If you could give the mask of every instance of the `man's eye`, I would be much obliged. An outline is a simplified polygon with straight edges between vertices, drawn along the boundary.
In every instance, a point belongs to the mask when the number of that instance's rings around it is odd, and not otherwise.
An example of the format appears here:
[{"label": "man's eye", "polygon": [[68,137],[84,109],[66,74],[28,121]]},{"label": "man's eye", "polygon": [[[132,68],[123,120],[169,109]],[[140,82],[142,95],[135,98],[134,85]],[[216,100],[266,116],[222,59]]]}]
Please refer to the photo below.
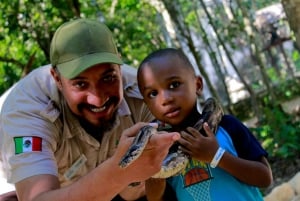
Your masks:
[{"label": "man's eye", "polygon": [[114,75],[109,75],[107,76],[106,76],[102,79],[106,82],[112,82],[116,80],[118,78]]},{"label": "man's eye", "polygon": [[148,96],[149,98],[153,98],[157,96],[157,91],[153,91],[149,93]]},{"label": "man's eye", "polygon": [[170,89],[174,89],[179,87],[180,86],[180,82],[175,81],[177,82],[172,82],[170,85]]},{"label": "man's eye", "polygon": [[86,87],[86,83],[84,82],[77,82],[73,84],[76,88],[81,89],[85,87]]}]

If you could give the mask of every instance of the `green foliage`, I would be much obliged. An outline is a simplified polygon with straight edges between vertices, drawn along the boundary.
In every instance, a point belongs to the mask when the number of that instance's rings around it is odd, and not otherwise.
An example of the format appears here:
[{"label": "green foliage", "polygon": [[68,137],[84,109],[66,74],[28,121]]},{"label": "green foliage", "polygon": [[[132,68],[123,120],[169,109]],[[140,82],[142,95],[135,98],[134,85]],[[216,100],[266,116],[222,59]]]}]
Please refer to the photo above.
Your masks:
[{"label": "green foliage", "polygon": [[2,93],[16,82],[19,80],[19,76],[20,72],[16,72],[20,69],[15,69],[13,68],[9,65],[4,65],[3,68],[0,68],[0,93]]},{"label": "green foliage", "polygon": [[300,71],[300,55],[299,51],[296,51],[296,50],[292,52],[292,59],[296,67],[296,71]]},{"label": "green foliage", "polygon": [[[13,0],[9,2],[5,1],[0,1],[0,13],[2,17],[0,21],[0,94],[22,77],[24,72],[49,63],[49,52],[51,39],[55,31],[62,23],[78,17],[83,17],[100,20],[107,24],[114,34],[119,50],[124,61],[129,64],[136,66],[140,63],[143,58],[152,51],[166,46],[162,29],[164,25],[160,14],[147,1],[129,0],[125,0],[113,1],[109,0],[103,1],[91,0],[87,1],[81,0],[68,1],[58,0],[53,1],[41,0],[29,0],[23,1]],[[33,54],[36,54],[31,63],[30,59]],[[27,65],[30,69],[25,69]]]},{"label": "green foliage", "polygon": [[278,99],[277,101],[279,102],[287,100],[290,100],[298,96],[299,96],[300,92],[300,80],[298,79],[289,79],[291,80],[287,80],[283,81],[283,80],[277,84],[275,92],[276,93],[276,97],[278,97]]},{"label": "green foliage", "polygon": [[[284,110],[283,111],[282,103],[286,101],[294,99],[299,97],[300,91],[300,80],[295,79],[293,80],[278,80],[277,84],[273,86],[277,97],[276,102],[271,102],[268,94],[266,94],[262,97],[259,98],[258,102],[260,102],[260,108],[262,111],[263,116],[255,127],[251,127],[250,129],[259,140],[270,155],[271,157],[280,158],[290,158],[298,155],[300,149],[299,145],[300,141],[300,111],[289,114]],[[235,107],[234,114],[241,119],[248,119],[252,111],[252,109],[248,107],[250,103],[248,99],[245,100],[238,103]],[[242,116],[246,114],[248,115],[248,117]]]},{"label": "green foliage", "polygon": [[118,43],[118,47],[123,59],[126,63],[131,64],[134,66],[137,66],[147,54],[156,49],[161,48],[166,46],[165,42],[163,41],[163,37],[159,23],[162,20],[160,14],[151,6],[147,2],[135,0],[120,0],[116,6],[116,10],[118,10],[116,14],[107,18],[107,23],[114,33],[116,37],[115,37]]},{"label": "green foliage", "polygon": [[254,5],[259,9],[263,8],[269,5],[276,3],[280,3],[280,0],[274,0],[276,1],[272,0],[257,0],[252,2],[256,4]]},{"label": "green foliage", "polygon": [[276,82],[278,82],[280,78],[279,79],[275,70],[275,68],[268,68],[267,70],[267,74],[271,81]]},{"label": "green foliage", "polygon": [[[59,10],[52,5],[50,1],[33,1],[35,0],[19,1],[14,0],[7,3],[1,1],[0,6],[0,13],[2,17],[0,21],[0,95],[8,88],[21,78],[26,71],[29,71],[39,66],[48,64],[50,38],[51,38],[56,28],[62,21],[62,19],[58,18]],[[35,55],[31,62],[30,58],[34,55]],[[64,7],[64,2],[59,5]]]},{"label": "green foliage", "polygon": [[261,122],[261,126],[251,129],[261,142],[263,146],[268,152],[272,156],[278,156],[284,158],[289,158],[295,156],[299,153],[300,149],[299,145],[300,141],[300,121],[299,116],[286,114],[279,105],[275,107],[265,107],[263,110],[265,116],[263,121]]},{"label": "green foliage", "polygon": [[300,92],[300,80],[287,80],[286,81],[282,81],[275,87],[276,97],[280,97],[280,99],[276,100],[278,102],[273,104],[267,96],[263,97],[262,101],[264,118],[259,122],[259,126],[251,129],[261,142],[263,146],[270,154],[272,156],[284,158],[288,158],[296,156],[300,149],[299,145],[300,141],[300,111],[289,114],[282,107],[281,103],[299,96]]}]

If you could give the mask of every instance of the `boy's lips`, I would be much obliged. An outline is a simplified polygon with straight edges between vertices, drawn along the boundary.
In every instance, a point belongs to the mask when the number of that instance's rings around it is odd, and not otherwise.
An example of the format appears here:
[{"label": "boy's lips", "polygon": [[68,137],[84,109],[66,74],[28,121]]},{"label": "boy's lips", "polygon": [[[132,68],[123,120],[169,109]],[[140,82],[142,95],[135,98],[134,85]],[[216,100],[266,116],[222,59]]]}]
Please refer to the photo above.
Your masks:
[{"label": "boy's lips", "polygon": [[178,115],[180,111],[179,108],[174,108],[169,110],[163,115],[166,116],[168,118],[172,118],[177,116]]}]

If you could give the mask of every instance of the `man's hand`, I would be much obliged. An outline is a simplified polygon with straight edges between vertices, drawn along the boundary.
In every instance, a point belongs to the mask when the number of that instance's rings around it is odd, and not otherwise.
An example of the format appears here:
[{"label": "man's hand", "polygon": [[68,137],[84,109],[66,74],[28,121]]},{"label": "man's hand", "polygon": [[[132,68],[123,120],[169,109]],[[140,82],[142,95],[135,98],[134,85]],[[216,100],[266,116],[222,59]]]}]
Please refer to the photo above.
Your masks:
[{"label": "man's hand", "polygon": [[[162,163],[168,152],[173,143],[179,139],[180,139],[180,134],[176,132],[170,132],[172,133],[164,132],[160,132],[160,134],[156,134],[152,135],[145,149],[139,158],[123,170],[126,174],[131,177],[137,179],[134,181],[143,181],[147,179],[159,171],[161,167]],[[136,135],[143,126],[148,125],[145,123],[139,123],[124,131],[121,137],[120,142],[116,151],[115,155],[115,159],[119,162],[129,147],[132,143]]]}]

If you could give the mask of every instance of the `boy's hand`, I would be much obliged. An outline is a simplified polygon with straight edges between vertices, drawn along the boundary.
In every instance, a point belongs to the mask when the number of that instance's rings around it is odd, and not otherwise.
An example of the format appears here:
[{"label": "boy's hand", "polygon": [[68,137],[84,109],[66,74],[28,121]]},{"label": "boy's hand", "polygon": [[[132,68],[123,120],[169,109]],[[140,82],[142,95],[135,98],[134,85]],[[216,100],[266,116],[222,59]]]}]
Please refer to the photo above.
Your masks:
[{"label": "boy's hand", "polygon": [[177,141],[181,144],[180,149],[181,149],[186,153],[192,157],[200,161],[210,163],[218,149],[219,145],[216,138],[214,134],[211,130],[206,122],[202,125],[205,131],[207,136],[205,136],[202,134],[197,130],[191,127],[187,127],[187,131],[182,131],[181,133],[181,137],[182,138]]}]

